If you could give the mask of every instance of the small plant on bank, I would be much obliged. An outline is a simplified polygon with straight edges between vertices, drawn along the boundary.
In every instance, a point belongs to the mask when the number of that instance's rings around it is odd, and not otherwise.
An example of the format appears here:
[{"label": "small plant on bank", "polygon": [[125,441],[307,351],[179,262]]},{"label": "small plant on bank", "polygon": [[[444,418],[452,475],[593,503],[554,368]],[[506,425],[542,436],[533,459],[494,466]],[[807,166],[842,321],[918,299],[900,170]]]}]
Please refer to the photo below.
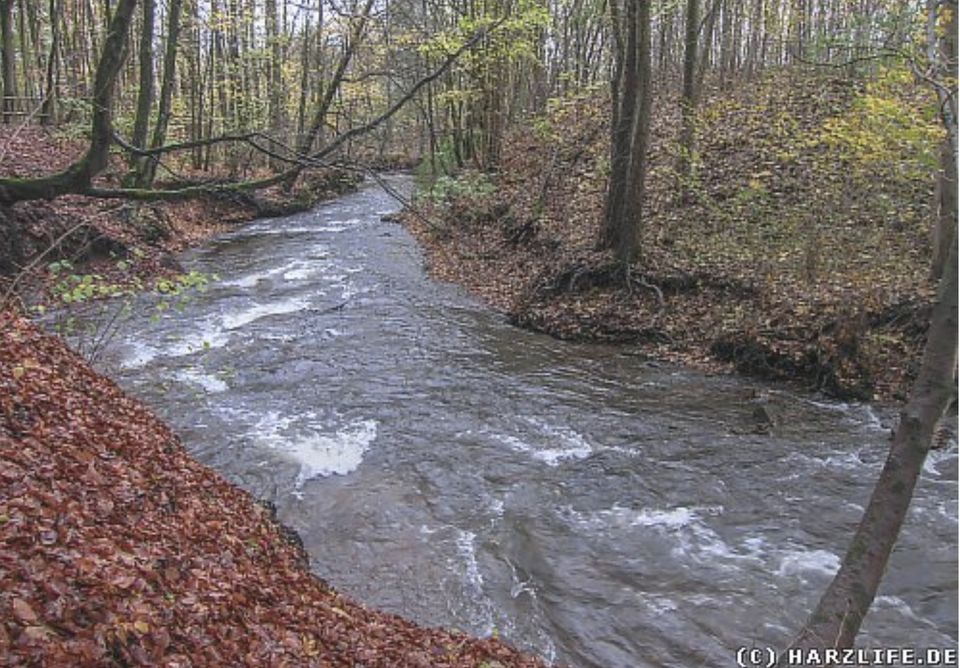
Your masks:
[{"label": "small plant on bank", "polygon": [[[49,318],[53,329],[70,343],[71,347],[89,362],[96,360],[133,312],[138,296],[146,290],[146,286],[134,270],[136,262],[143,254],[134,252],[134,260],[119,259],[114,263],[119,275],[112,278],[97,273],[81,274],[69,260],[61,260],[48,264],[47,269],[53,280],[50,290],[51,299],[48,305],[41,304],[34,307],[35,314]],[[152,319],[159,319],[162,313],[172,308],[182,312],[195,290],[203,291],[216,276],[194,271],[158,279],[151,290],[159,297],[149,308],[153,309]]]},{"label": "small plant on bank", "polygon": [[463,173],[457,177],[443,176],[437,179],[429,193],[430,199],[436,204],[447,203],[460,198],[475,199],[491,195],[496,191],[496,187],[487,175],[480,173]]}]

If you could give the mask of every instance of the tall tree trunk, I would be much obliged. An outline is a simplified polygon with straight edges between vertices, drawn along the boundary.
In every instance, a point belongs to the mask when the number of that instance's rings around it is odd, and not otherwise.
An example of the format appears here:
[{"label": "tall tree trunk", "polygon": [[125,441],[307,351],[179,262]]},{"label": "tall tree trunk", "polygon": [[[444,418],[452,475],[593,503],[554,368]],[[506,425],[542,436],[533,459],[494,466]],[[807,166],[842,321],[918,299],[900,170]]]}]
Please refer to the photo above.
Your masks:
[{"label": "tall tree trunk", "polygon": [[[138,50],[139,66],[139,86],[136,107],[136,112],[131,140],[132,145],[143,149],[146,145],[150,114],[154,95],[153,43],[155,20],[155,0],[143,0],[141,8],[142,16],[142,24]],[[131,155],[130,162],[131,168],[138,172],[137,165],[145,160]],[[136,172],[128,179],[131,183],[135,181]]]},{"label": "tall tree trunk", "polygon": [[652,100],[652,74],[650,44],[650,0],[626,0],[622,20],[617,10],[611,9],[614,22],[623,25],[620,41],[622,64],[616,67],[622,73],[614,87],[613,99],[620,102],[614,112],[611,153],[611,175],[609,181],[601,246],[612,250],[617,260],[627,269],[638,256],[646,171],[646,153],[649,140],[650,111]]},{"label": "tall tree trunk", "polygon": [[682,122],[678,171],[679,172],[681,201],[685,202],[689,199],[696,147],[697,68],[698,36],[700,25],[700,0],[686,0],[686,20],[684,50],[683,86],[681,105]]},{"label": "tall tree trunk", "polygon": [[[157,116],[151,140],[151,147],[155,148],[163,145],[165,141],[170,118],[173,89],[175,81],[177,54],[181,20],[182,0],[169,0],[168,8],[167,41],[165,49],[162,79]],[[157,159],[151,159],[144,162],[137,179],[138,187],[145,188],[151,187],[156,175]]]},{"label": "tall tree trunk", "polygon": [[0,69],[2,69],[2,117],[4,123],[10,123],[16,111],[16,102],[17,88],[14,45],[13,19],[12,12],[14,5],[14,0],[0,0],[0,40],[3,44],[0,48]]},{"label": "tall tree trunk", "polygon": [[44,94],[40,117],[43,124],[48,124],[54,121],[58,93],[59,73],[60,31],[62,23],[62,14],[63,4],[62,0],[50,0],[49,4],[50,18],[51,42],[46,65],[46,74]]},{"label": "tall tree trunk", "polygon": [[[938,196],[938,212],[933,234],[931,273],[932,278],[937,279],[943,275],[948,259],[950,248],[957,244],[958,176],[956,146],[951,146],[951,139],[948,135],[941,148],[941,167],[938,176],[937,192]],[[946,23],[939,37],[939,60],[945,67],[948,81],[956,82],[957,70],[957,2],[944,2]],[[955,95],[952,99],[954,124],[956,121],[956,100]]]}]

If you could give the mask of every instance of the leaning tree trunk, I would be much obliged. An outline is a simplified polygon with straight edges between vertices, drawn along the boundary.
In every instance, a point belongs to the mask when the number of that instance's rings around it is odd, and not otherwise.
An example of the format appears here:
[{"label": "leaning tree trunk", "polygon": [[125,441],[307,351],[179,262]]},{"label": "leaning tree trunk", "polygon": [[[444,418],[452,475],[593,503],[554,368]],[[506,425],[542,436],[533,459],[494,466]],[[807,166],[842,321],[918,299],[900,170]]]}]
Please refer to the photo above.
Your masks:
[{"label": "leaning tree trunk", "polygon": [[[863,516],[838,572],[798,636],[781,659],[780,665],[798,665],[791,660],[791,652],[851,647],[877,592],[881,579],[905,518],[937,425],[956,396],[956,375],[958,335],[958,268],[957,245],[955,239],[950,245],[929,327],[920,370],[900,419],[887,459]],[[957,117],[955,97],[945,94],[946,86],[937,86],[941,100],[941,116],[947,132],[952,162],[957,160]],[[956,81],[957,60],[943,61],[936,52],[931,51],[931,62],[938,75],[947,81]],[[932,50],[937,38],[935,29],[938,2],[930,0],[928,34]],[[946,0],[943,4],[949,7],[951,20],[957,9],[956,0]],[[956,199],[952,199],[951,217],[957,217]]]},{"label": "leaning tree trunk", "polygon": [[955,243],[951,248],[928,333],[921,369],[899,423],[887,460],[840,569],[802,630],[783,656],[781,665],[798,665],[786,660],[792,652],[851,647],[876,593],[906,515],[936,427],[955,395],[954,375],[957,358],[957,291],[957,252]]}]

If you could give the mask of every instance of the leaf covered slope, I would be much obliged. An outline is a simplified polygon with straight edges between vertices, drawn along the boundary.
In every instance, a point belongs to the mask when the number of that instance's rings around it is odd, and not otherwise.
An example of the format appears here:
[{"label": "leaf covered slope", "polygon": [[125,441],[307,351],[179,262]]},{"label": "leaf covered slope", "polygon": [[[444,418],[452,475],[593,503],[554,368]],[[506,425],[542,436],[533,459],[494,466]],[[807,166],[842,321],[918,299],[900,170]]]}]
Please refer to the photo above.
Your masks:
[{"label": "leaf covered slope", "polygon": [[0,320],[0,665],[73,666],[134,665],[193,666],[542,666],[540,660],[523,656],[495,640],[476,640],[454,632],[421,628],[396,616],[370,611],[338,594],[310,573],[302,556],[263,506],[190,457],[172,432],[139,403],[92,370],[57,339],[43,333],[17,315],[3,311]]},{"label": "leaf covered slope", "polygon": [[934,287],[929,279],[931,226],[935,216],[934,189],[939,131],[934,98],[899,72],[882,73],[867,82],[795,70],[773,71],[728,91],[713,91],[700,107],[696,176],[683,184],[678,175],[680,109],[674,96],[660,95],[654,108],[648,184],[641,225],[641,251],[628,289],[608,253],[597,250],[609,167],[608,101],[600,90],[564,99],[505,143],[503,160],[496,176],[463,176],[455,187],[423,199],[427,215],[406,215],[404,220],[424,245],[434,276],[463,284],[520,325],[566,339],[636,344],[653,357],[714,369],[734,368],[749,375],[796,380],[839,397],[901,398],[917,368]]}]

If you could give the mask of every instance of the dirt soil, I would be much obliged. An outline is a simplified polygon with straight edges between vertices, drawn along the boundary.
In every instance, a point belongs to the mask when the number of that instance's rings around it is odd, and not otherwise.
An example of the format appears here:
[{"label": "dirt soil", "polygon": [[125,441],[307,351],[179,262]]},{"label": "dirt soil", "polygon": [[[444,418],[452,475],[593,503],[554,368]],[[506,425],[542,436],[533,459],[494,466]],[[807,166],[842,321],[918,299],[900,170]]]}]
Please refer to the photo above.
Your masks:
[{"label": "dirt soil", "polygon": [[[864,85],[837,77],[785,70],[725,92],[713,90],[701,107],[697,176],[682,200],[677,173],[678,99],[669,95],[657,95],[646,204],[642,216],[642,255],[633,268],[629,287],[608,253],[597,249],[603,210],[608,159],[608,103],[600,91],[556,102],[548,113],[507,140],[497,175],[463,174],[456,188],[435,189],[401,218],[425,247],[431,273],[438,279],[460,283],[521,326],[570,340],[616,342],[637,347],[650,357],[708,369],[792,381],[839,398],[903,399],[918,366],[935,286],[929,279],[930,229],[934,215],[934,170],[906,170],[910,155],[875,161],[854,160],[831,132],[840,119],[857,128]],[[903,85],[891,91],[906,108],[930,106],[924,90]]]}]

